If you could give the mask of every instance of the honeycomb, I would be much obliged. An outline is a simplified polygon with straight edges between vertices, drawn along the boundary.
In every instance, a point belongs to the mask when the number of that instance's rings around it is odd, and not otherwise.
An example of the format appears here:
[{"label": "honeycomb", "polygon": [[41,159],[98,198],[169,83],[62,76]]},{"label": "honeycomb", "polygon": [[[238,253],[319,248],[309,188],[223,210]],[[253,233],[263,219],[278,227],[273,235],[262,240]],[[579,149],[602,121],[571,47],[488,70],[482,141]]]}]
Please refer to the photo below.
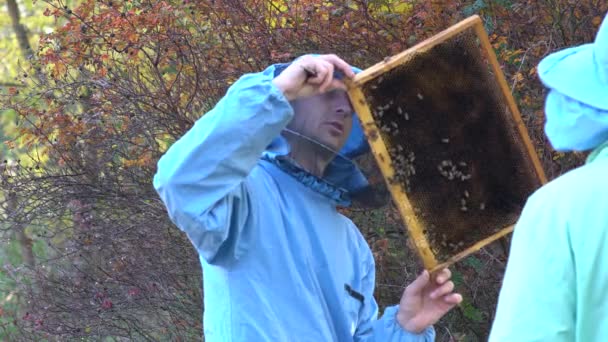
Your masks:
[{"label": "honeycomb", "polygon": [[431,47],[404,56],[399,64],[372,77],[358,85],[375,124],[373,130],[367,130],[368,139],[381,138],[389,154],[392,172],[386,181],[405,193],[430,248],[438,262],[442,262],[515,223],[529,195],[542,185],[544,175],[533,162],[536,157],[533,150],[526,146],[507,101],[508,94],[502,92],[475,30],[470,27]]}]

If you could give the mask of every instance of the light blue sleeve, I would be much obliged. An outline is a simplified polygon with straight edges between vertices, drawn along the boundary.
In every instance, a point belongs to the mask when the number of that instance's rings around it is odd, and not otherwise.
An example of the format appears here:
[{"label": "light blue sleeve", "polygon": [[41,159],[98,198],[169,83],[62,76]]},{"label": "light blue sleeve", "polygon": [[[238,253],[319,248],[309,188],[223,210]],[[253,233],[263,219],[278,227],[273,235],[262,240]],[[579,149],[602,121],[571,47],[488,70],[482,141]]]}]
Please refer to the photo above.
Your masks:
[{"label": "light blue sleeve", "polygon": [[435,331],[432,325],[428,327],[421,333],[419,334],[412,333],[405,330],[397,323],[396,317],[399,307],[398,305],[387,307],[380,319],[377,318],[378,314],[378,306],[374,297],[375,279],[375,264],[370,251],[369,256],[368,269],[362,283],[363,287],[363,293],[365,300],[362,310],[362,317],[355,332],[354,341],[357,342],[429,342],[435,340]]},{"label": "light blue sleeve", "polygon": [[227,255],[238,257],[245,247],[240,245],[241,236],[250,212],[249,197],[245,180],[260,158],[263,152],[273,139],[277,137],[293,116],[293,109],[280,90],[272,84],[272,72],[265,72],[245,75],[229,88],[227,93],[212,110],[199,119],[189,131],[171,146],[159,161],[153,184],[166,207],[170,218],[188,237],[203,258],[211,263]]},{"label": "light blue sleeve", "polygon": [[561,196],[571,196],[564,191],[552,191],[557,187],[547,187],[537,192],[529,199],[515,228],[507,267],[500,294],[495,318],[490,336],[491,342],[524,341],[548,341],[557,342],[575,341],[576,299],[576,274],[567,217],[568,208],[561,208],[555,204]]}]

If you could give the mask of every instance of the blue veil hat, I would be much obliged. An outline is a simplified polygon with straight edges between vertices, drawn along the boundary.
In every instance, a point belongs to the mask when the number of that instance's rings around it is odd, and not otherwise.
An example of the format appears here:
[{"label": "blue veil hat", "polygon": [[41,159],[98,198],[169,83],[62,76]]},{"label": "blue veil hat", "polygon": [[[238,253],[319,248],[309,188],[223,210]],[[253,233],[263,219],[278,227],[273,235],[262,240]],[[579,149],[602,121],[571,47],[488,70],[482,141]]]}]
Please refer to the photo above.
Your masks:
[{"label": "blue veil hat", "polygon": [[608,140],[608,15],[601,25],[593,43],[572,47],[550,54],[541,61],[538,66],[539,78],[550,91],[547,97],[545,108],[546,118],[545,131],[553,147],[558,150],[577,150],[581,151],[591,149]]}]

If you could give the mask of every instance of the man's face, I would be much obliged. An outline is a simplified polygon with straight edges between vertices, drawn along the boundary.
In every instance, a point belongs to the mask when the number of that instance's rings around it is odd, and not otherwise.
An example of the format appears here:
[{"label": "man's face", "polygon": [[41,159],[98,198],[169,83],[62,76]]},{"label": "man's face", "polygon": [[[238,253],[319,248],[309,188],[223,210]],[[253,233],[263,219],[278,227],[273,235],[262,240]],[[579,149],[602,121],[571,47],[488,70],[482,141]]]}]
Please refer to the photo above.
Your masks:
[{"label": "man's face", "polygon": [[349,135],[352,128],[353,110],[346,92],[341,89],[336,89],[325,93],[309,97],[294,100],[290,103],[294,109],[295,114],[293,119],[288,126],[288,128],[326,145],[335,150],[338,151],[343,147]]}]

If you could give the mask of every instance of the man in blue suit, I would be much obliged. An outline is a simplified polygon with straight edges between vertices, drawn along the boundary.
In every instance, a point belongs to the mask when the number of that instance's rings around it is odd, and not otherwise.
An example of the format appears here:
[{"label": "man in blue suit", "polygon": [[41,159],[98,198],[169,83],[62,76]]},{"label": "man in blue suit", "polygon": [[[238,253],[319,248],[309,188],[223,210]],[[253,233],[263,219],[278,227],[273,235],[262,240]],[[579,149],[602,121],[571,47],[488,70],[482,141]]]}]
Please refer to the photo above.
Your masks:
[{"label": "man in blue suit", "polygon": [[348,159],[369,150],[340,78],[353,76],[357,70],[335,55],[305,55],[289,64],[274,65],[261,72],[242,76],[212,110],[206,114],[160,158],[154,184],[173,222],[186,233],[199,254],[204,276],[204,332],[206,341],[433,341],[435,334],[432,325],[463,298],[454,292],[449,270],[442,270],[433,280],[426,270],[405,290],[399,305],[388,307],[378,320],[378,306],[373,296],[375,284],[375,264],[369,246],[355,225],[337,211],[336,206],[346,206],[369,186],[358,167]]}]

